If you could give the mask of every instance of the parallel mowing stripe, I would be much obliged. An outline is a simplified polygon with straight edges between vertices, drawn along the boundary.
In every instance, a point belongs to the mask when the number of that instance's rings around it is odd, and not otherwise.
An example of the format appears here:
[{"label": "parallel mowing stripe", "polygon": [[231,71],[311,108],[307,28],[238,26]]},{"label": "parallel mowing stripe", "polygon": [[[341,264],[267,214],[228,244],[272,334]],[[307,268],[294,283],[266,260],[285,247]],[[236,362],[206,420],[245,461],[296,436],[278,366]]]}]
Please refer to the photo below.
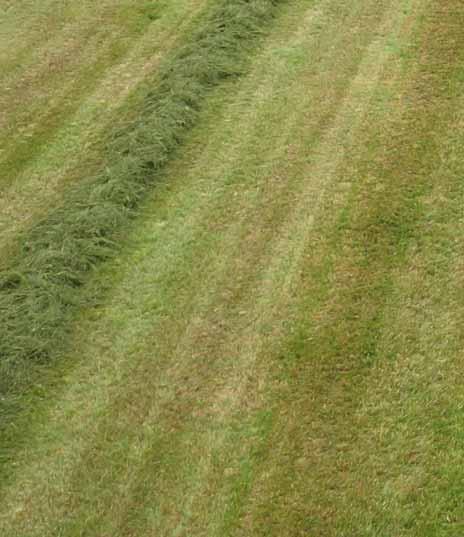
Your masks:
[{"label": "parallel mowing stripe", "polygon": [[151,90],[145,96],[136,119],[117,133],[108,145],[108,162],[112,163],[103,173],[78,185],[68,192],[61,206],[20,236],[18,251],[0,277],[0,411],[4,416],[12,411],[14,394],[19,395],[30,382],[28,370],[36,364],[47,363],[69,329],[69,323],[79,304],[83,286],[91,269],[114,253],[118,246],[114,241],[115,234],[136,212],[141,199],[154,186],[158,174],[195,123],[208,92],[226,78],[243,73],[245,59],[266,25],[276,15],[278,8],[285,0],[219,0],[198,23],[184,45],[170,56],[161,67]]}]

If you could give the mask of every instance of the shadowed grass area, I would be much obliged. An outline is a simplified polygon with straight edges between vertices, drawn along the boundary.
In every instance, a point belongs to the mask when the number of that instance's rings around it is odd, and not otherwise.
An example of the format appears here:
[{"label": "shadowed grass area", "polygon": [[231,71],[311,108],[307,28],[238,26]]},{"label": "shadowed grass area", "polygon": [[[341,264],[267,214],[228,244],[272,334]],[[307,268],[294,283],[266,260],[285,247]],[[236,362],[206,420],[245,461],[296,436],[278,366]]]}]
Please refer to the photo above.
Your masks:
[{"label": "shadowed grass area", "polygon": [[18,248],[7,268],[0,276],[0,313],[2,320],[0,327],[0,392],[2,396],[2,412],[5,416],[15,408],[14,398],[5,395],[19,393],[28,385],[32,364],[45,364],[66,338],[68,322],[79,304],[82,286],[93,267],[110,256],[116,249],[115,234],[135,213],[139,202],[155,182],[157,174],[180,144],[186,132],[194,125],[207,92],[229,76],[237,76],[243,71],[244,59],[265,25],[276,13],[279,0],[221,1],[197,22],[186,43],[164,62],[151,90],[147,92],[134,119],[119,129],[108,145],[108,167],[103,173],[78,185],[67,193],[61,206],[18,238]]}]

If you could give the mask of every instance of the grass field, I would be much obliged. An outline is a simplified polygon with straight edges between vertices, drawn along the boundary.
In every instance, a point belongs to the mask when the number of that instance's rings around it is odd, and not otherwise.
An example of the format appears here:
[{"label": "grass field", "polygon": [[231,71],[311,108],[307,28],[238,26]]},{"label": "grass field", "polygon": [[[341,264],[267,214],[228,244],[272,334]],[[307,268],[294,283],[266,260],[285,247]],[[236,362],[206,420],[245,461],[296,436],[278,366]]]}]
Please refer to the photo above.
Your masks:
[{"label": "grass field", "polygon": [[[464,534],[463,246],[464,6],[460,0],[256,0],[65,2],[0,2],[0,268],[0,314],[3,318],[0,371],[12,371],[13,389],[3,378],[0,457],[0,535],[7,537],[263,536],[348,537],[458,537]],[[121,167],[125,154],[136,155],[137,177],[153,176],[131,201],[115,196],[128,215],[105,229],[112,252],[96,257],[55,311],[37,306],[31,289],[48,289],[42,281],[63,282],[46,268],[56,267],[55,242],[40,237],[51,221],[66,239],[59,262],[69,268],[67,253],[87,252],[88,240],[68,231],[76,203],[86,213],[90,200],[100,200],[99,177]],[[188,92],[193,113],[177,123],[174,136],[154,146],[149,136],[169,135],[172,123],[158,123],[175,98]],[[185,56],[193,67],[184,79],[175,68]],[[197,44],[216,43],[207,56]],[[134,135],[134,125],[146,125],[146,134]]]}]

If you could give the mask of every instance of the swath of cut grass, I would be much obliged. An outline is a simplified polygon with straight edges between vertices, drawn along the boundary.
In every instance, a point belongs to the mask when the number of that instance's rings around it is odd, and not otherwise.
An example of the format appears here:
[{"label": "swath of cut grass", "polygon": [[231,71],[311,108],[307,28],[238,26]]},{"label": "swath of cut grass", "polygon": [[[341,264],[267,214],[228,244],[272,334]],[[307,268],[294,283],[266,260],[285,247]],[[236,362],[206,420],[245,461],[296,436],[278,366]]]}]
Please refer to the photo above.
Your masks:
[{"label": "swath of cut grass", "polygon": [[147,91],[135,118],[119,129],[108,144],[107,151],[109,166],[99,175],[80,184],[68,192],[61,206],[18,238],[18,248],[7,268],[0,275],[0,412],[5,416],[12,414],[17,406],[16,397],[30,384],[34,367],[48,363],[66,337],[69,322],[81,301],[81,288],[95,266],[111,256],[117,248],[114,235],[133,217],[144,194],[155,184],[157,175],[195,122],[208,92],[226,78],[243,73],[246,57],[266,25],[275,15],[282,0],[222,0],[200,19],[184,44],[161,67],[151,90]]}]

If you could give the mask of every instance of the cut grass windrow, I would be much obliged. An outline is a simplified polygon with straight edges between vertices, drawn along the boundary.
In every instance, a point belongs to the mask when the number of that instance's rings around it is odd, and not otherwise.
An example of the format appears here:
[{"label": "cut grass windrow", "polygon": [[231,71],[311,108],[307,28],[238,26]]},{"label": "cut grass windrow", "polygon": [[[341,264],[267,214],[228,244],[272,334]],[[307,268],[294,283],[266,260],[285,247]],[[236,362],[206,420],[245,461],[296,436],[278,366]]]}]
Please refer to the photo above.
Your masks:
[{"label": "cut grass windrow", "polygon": [[0,275],[0,392],[2,399],[0,410],[4,417],[13,413],[16,407],[15,398],[30,384],[34,369],[48,363],[66,337],[69,322],[81,302],[82,288],[91,270],[114,253],[117,248],[115,234],[133,217],[144,194],[155,184],[158,174],[195,122],[208,92],[226,78],[239,75],[243,72],[247,55],[283,0],[221,0],[200,19],[184,44],[161,66],[152,88],[148,89],[135,117],[116,133],[108,144],[107,159],[110,164],[101,174],[78,185],[67,193],[61,206],[18,237],[18,248],[8,265]]}]

